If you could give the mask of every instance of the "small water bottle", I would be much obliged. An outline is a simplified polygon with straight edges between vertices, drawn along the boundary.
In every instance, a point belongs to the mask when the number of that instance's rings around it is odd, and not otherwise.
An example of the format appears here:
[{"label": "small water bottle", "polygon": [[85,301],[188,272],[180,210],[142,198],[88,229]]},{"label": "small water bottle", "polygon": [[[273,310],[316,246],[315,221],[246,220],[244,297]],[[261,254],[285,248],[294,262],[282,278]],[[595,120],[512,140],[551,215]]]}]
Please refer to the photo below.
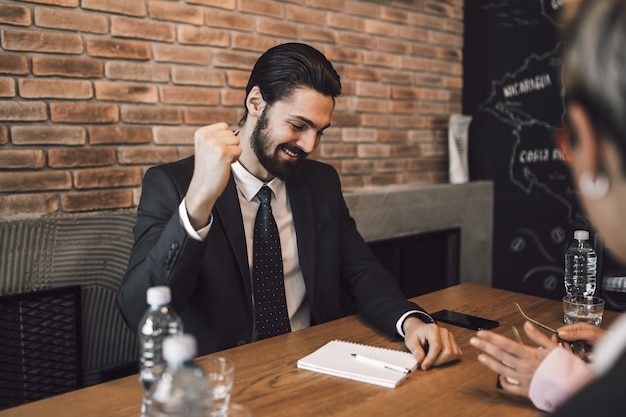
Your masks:
[{"label": "small water bottle", "polygon": [[211,404],[210,386],[202,369],[193,361],[197,352],[195,338],[189,334],[179,334],[173,336],[169,336],[164,340],[163,353],[168,364],[162,375],[150,391],[150,399],[147,411],[148,417],[208,417]]},{"label": "small water bottle", "polygon": [[171,297],[171,289],[165,285],[148,288],[147,295],[147,300],[149,307],[140,321],[139,330],[139,346],[140,351],[139,366],[139,378],[144,390],[144,396],[141,411],[144,416],[149,398],[148,393],[150,389],[157,381],[165,369],[166,362],[163,356],[163,343],[166,336],[182,333],[183,329],[182,323],[180,318],[170,305]]},{"label": "small water bottle", "polygon": [[566,294],[572,296],[593,296],[596,290],[597,256],[589,241],[589,232],[584,230],[576,230],[574,233],[574,241],[567,250],[565,254],[565,268],[564,279]]}]

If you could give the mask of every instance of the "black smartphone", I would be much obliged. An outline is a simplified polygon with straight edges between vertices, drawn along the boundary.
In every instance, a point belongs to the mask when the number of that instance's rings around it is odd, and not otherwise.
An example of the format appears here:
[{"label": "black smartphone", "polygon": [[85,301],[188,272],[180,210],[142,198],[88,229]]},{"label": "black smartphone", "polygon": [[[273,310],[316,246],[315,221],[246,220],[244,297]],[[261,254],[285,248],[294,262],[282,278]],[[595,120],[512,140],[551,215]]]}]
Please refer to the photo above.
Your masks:
[{"label": "black smartphone", "polygon": [[487,329],[491,329],[499,326],[499,322],[484,318],[448,310],[443,310],[430,314],[435,320],[473,330]]}]

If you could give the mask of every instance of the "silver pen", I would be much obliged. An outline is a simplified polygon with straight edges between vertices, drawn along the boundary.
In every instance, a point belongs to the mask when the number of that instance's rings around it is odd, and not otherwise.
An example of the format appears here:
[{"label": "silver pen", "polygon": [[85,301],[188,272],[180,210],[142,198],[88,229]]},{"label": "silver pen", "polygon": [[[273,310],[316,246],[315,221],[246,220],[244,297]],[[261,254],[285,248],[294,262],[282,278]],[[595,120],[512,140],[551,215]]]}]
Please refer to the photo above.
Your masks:
[{"label": "silver pen", "polygon": [[406,374],[410,373],[411,371],[410,369],[397,365],[392,364],[376,359],[355,353],[351,353],[351,356],[360,361],[366,363],[399,372]]}]

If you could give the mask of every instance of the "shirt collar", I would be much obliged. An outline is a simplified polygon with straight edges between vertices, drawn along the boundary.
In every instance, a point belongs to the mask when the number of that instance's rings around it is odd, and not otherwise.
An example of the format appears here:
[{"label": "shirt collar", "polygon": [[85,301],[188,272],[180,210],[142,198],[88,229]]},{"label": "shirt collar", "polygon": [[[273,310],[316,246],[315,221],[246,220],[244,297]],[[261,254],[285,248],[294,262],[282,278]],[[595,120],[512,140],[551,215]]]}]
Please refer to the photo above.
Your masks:
[{"label": "shirt collar", "polygon": [[275,196],[285,188],[285,182],[275,177],[267,183],[257,178],[248,171],[236,160],[231,166],[235,182],[237,186],[245,198],[250,201],[254,198],[263,185],[267,185],[273,192]]}]

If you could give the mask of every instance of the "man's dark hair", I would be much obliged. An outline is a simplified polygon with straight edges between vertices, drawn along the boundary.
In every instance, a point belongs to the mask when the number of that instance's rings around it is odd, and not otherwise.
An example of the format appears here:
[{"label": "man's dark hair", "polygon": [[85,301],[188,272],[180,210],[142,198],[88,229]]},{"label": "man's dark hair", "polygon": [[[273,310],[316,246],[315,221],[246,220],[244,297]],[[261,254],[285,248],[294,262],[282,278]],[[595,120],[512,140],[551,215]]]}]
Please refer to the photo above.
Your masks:
[{"label": "man's dark hair", "polygon": [[[255,64],[246,88],[246,98],[254,86],[258,86],[265,101],[270,106],[277,101],[290,97],[297,88],[309,87],[326,96],[334,98],[341,94],[341,85],[340,78],[333,66],[321,52],[308,45],[300,43],[285,43],[269,49],[259,58]],[[242,126],[248,115],[247,107],[244,100],[244,114],[239,123]]]}]

